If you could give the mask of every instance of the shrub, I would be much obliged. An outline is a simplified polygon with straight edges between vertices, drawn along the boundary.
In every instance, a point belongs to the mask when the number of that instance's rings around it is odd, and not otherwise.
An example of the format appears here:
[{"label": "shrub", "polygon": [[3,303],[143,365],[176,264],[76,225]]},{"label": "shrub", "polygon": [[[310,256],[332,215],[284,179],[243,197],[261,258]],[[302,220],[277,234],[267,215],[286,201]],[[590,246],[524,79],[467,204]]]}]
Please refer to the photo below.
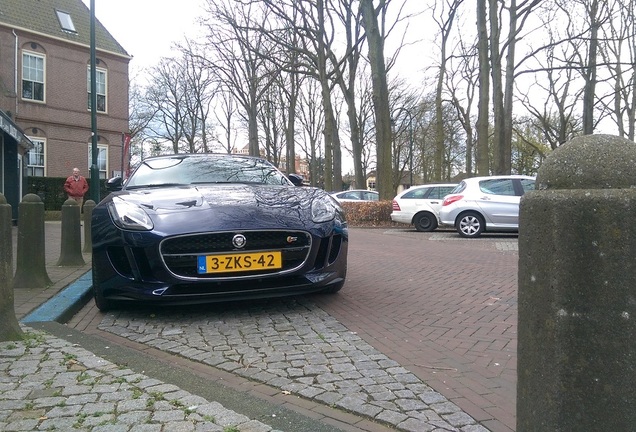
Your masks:
[{"label": "shrub", "polygon": [[345,211],[345,212],[349,226],[382,226],[393,225],[390,216],[392,209],[392,201],[369,201],[367,202],[342,202],[341,205]]}]

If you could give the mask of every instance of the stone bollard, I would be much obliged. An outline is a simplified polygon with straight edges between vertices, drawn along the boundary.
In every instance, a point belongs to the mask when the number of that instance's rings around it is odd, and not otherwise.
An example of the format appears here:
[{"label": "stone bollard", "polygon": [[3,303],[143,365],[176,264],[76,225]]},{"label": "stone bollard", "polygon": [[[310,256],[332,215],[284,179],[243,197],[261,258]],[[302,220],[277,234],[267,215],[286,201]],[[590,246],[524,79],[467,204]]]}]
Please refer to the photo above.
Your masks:
[{"label": "stone bollard", "polygon": [[12,254],[13,256],[12,243],[12,209],[3,194],[0,194],[0,341],[8,341],[21,340],[23,335],[16,316],[15,311],[14,295],[12,281],[13,277]]},{"label": "stone bollard", "polygon": [[636,143],[611,135],[589,135],[576,138],[556,149],[545,161],[537,174],[537,189],[526,194],[521,200],[519,246],[517,432],[574,431],[633,431],[636,424],[636,225],[633,221],[636,214]]},{"label": "stone bollard", "polygon": [[72,199],[67,199],[62,206],[61,241],[61,254],[57,266],[81,266],[85,264],[81,250],[81,233],[80,208],[77,202]]},{"label": "stone bollard", "polygon": [[88,253],[92,252],[92,244],[91,229],[92,225],[91,221],[93,209],[94,209],[96,205],[95,201],[91,200],[87,200],[84,204],[83,208],[84,240],[84,245],[83,252]]},{"label": "stone bollard", "polygon": [[17,249],[16,272],[13,282],[14,289],[21,288],[44,288],[52,283],[46,271],[45,246],[44,205],[38,195],[32,194],[26,194],[18,207],[18,226]]}]

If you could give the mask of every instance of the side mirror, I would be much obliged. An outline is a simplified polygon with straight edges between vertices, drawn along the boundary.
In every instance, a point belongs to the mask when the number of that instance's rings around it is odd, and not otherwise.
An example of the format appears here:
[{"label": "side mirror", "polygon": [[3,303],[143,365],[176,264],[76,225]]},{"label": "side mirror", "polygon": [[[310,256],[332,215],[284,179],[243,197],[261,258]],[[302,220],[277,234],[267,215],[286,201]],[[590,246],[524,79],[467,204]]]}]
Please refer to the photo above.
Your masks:
[{"label": "side mirror", "polygon": [[296,186],[302,186],[303,184],[303,177],[297,174],[293,173],[292,173],[288,175],[288,177],[292,183]]},{"label": "side mirror", "polygon": [[121,190],[123,182],[123,178],[119,176],[118,176],[107,180],[106,185],[106,189],[109,191],[117,191]]}]

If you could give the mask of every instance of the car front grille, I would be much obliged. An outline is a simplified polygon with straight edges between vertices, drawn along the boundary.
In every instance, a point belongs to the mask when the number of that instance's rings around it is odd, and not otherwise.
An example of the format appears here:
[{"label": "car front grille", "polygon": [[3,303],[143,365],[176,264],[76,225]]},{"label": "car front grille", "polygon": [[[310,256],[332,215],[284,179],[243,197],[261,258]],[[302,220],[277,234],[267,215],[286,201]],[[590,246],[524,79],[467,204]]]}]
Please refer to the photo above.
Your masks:
[{"label": "car front grille", "polygon": [[[311,248],[311,235],[303,231],[274,230],[270,231],[258,231],[224,232],[195,234],[173,237],[163,240],[160,246],[160,252],[167,269],[177,277],[203,279],[225,278],[284,273],[302,266],[308,258]],[[197,273],[197,261],[199,256],[204,256],[220,254],[231,254],[257,252],[265,251],[282,251],[282,268],[274,270],[260,270],[244,272],[234,272],[203,274]],[[240,248],[234,246],[233,240],[237,234],[245,237],[245,246]]]}]

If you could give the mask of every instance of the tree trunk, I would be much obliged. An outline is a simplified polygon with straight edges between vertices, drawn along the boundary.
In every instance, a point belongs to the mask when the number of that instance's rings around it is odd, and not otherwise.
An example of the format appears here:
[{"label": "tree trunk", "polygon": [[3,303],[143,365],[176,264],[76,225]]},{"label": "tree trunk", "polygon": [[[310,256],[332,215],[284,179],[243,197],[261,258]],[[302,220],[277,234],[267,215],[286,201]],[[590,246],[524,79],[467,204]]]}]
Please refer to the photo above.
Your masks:
[{"label": "tree trunk", "polygon": [[381,200],[389,200],[394,197],[395,191],[392,186],[391,140],[391,125],[386,68],[384,61],[384,39],[379,31],[377,15],[372,0],[361,0],[360,4],[369,50],[369,58],[372,78],[373,94],[372,98],[373,102],[376,122],[376,147],[377,171],[376,185]]},{"label": "tree trunk", "polygon": [[477,174],[482,176],[489,175],[490,171],[488,150],[489,136],[489,73],[490,69],[488,47],[488,37],[486,19],[486,0],[477,0],[478,51],[479,69],[479,86],[478,117],[476,127],[477,136],[476,157],[476,164]]},{"label": "tree trunk", "polygon": [[599,22],[598,11],[598,0],[592,0],[589,12],[591,25],[588,58],[585,73],[585,84],[583,100],[583,134],[592,134],[594,130],[594,97],[596,85],[597,63],[598,39]]},{"label": "tree trunk", "polygon": [[497,0],[489,0],[490,43],[490,58],[491,66],[492,86],[493,122],[493,174],[505,174],[504,129],[504,115],[502,67],[500,49],[500,27],[498,13]]},{"label": "tree trunk", "polygon": [[298,97],[298,77],[296,74],[292,74],[290,78],[291,82],[291,87],[289,92],[290,96],[289,96],[288,119],[286,130],[286,173],[296,173],[295,160],[296,156],[295,151],[295,131],[296,109]]}]

